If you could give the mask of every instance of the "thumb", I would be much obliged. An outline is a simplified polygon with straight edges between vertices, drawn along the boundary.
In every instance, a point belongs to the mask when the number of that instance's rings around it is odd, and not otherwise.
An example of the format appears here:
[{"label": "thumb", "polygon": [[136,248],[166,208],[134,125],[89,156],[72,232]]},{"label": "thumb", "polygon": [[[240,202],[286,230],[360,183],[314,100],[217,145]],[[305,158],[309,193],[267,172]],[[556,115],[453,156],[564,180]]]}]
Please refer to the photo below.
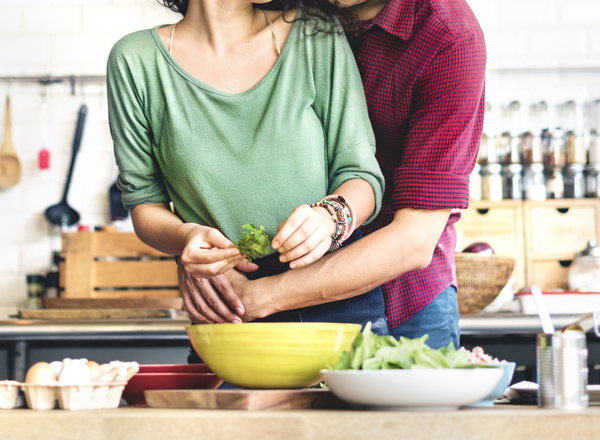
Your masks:
[{"label": "thumb", "polygon": [[260,267],[256,264],[251,262],[244,258],[237,266],[236,264],[236,268],[243,272],[253,272],[255,271]]},{"label": "thumb", "polygon": [[211,248],[215,247],[221,249],[225,249],[235,247],[234,243],[231,241],[218,230],[216,229],[211,229],[208,234],[206,234],[203,241],[193,243],[202,248]]}]

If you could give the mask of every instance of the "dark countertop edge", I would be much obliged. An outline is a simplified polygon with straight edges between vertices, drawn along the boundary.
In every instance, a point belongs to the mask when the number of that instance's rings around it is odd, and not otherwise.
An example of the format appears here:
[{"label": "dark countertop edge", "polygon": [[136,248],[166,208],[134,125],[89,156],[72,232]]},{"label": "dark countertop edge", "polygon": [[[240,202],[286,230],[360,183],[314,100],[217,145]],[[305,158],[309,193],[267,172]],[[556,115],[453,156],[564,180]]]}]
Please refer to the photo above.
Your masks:
[{"label": "dark countertop edge", "polygon": [[[14,319],[0,321],[0,338],[17,335],[56,334],[131,334],[160,334],[185,335],[185,327],[191,323],[187,320],[163,319],[92,320],[24,320]],[[534,334],[541,331],[541,323],[537,315],[529,315],[509,313],[461,315],[459,323],[462,335],[475,335]],[[583,314],[565,314],[563,315],[553,315],[552,320],[556,329],[560,329],[580,318]]]}]

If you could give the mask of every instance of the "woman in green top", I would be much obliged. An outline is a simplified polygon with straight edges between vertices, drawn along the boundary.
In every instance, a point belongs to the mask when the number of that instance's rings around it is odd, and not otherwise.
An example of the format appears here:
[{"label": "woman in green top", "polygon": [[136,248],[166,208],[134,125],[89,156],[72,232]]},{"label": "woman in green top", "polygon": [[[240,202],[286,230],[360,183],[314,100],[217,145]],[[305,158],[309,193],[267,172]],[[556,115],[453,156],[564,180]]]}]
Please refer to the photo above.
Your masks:
[{"label": "woman in green top", "polygon": [[[379,210],[385,182],[374,155],[374,138],[367,112],[363,89],[352,52],[339,26],[316,10],[267,10],[248,0],[163,0],[164,4],[185,16],[179,23],[129,34],[116,43],[110,54],[107,69],[110,126],[119,171],[118,184],[138,236],[150,246],[180,257],[187,271],[195,277],[207,280],[240,264],[249,266],[233,243],[243,235],[242,224],[263,225],[272,240],[271,260],[257,260],[259,269],[274,258],[286,264],[284,269],[304,266],[323,256],[332,246],[332,238],[346,239],[356,227],[373,219]],[[378,321],[387,332],[382,298],[376,312],[354,320],[352,314],[366,305],[357,303],[333,317],[330,313],[280,316],[278,320],[307,320]],[[345,309],[336,302],[336,313]],[[331,201],[319,202],[335,193]],[[372,293],[378,299],[381,290]]]}]

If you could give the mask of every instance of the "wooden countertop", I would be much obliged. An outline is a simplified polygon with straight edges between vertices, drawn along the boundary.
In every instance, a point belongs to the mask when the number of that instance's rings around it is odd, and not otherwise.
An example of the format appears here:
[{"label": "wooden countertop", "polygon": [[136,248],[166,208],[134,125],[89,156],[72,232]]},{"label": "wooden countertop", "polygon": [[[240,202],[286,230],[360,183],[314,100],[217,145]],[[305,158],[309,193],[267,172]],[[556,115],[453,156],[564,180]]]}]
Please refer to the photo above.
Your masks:
[{"label": "wooden countertop", "polygon": [[541,409],[535,406],[497,405],[492,408],[471,408],[452,411],[371,411],[310,409],[306,410],[255,411],[163,409],[140,407],[125,407],[109,410],[70,411],[62,410],[38,411],[26,409],[0,410],[0,439],[5,440],[42,439],[81,440],[157,439],[166,440],[175,439],[230,440],[335,439],[419,440],[423,439],[500,440],[563,440],[567,439],[582,440],[600,439],[600,405],[573,412],[551,409]]}]

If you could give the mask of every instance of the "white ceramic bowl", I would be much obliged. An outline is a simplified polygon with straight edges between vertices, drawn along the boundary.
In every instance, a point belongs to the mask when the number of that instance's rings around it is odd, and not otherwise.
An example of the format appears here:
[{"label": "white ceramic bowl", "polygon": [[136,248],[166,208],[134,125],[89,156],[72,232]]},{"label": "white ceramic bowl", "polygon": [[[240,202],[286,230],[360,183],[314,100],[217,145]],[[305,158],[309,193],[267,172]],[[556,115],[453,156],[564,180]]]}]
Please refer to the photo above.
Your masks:
[{"label": "white ceramic bowl", "polygon": [[480,401],[490,394],[502,377],[504,371],[500,368],[476,368],[472,369],[415,369],[405,370],[401,369],[379,370],[322,370],[323,378],[333,394],[344,401],[374,409],[422,409],[426,410],[453,409]]}]

